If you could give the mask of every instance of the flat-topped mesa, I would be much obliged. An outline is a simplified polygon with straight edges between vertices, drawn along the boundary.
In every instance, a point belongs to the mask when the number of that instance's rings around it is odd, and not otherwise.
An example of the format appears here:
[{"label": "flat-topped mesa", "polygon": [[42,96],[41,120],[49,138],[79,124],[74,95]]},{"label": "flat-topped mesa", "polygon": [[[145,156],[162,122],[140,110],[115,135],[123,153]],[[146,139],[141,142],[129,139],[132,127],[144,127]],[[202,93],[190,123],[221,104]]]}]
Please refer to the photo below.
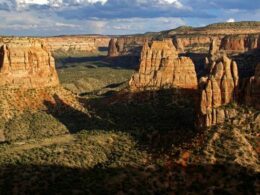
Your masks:
[{"label": "flat-topped mesa", "polygon": [[79,36],[67,36],[51,37],[41,38],[41,41],[45,42],[46,44],[50,46],[51,53],[52,52],[62,51],[64,52],[83,53],[81,54],[88,53],[94,53],[98,52],[100,48],[104,48],[107,47],[111,37],[98,35],[97,36],[85,35],[87,36],[81,35],[77,35]]},{"label": "flat-topped mesa", "polygon": [[244,103],[250,106],[252,106],[256,108],[256,109],[260,109],[260,64],[259,62],[255,69],[255,73],[254,76],[251,77],[247,83],[245,90],[244,99]]},{"label": "flat-topped mesa", "polygon": [[55,86],[59,85],[59,82],[57,72],[56,72],[54,59],[51,55],[50,51],[40,41],[33,39],[18,39],[16,40],[12,40],[8,43],[4,44],[0,49],[0,87],[17,88],[41,88],[46,87]]},{"label": "flat-topped mesa", "polygon": [[236,62],[231,60],[224,54],[220,59],[216,61],[211,64],[211,69],[208,77],[202,77],[199,83],[201,95],[199,105],[198,117],[197,126],[200,127],[209,127],[213,125],[223,123],[225,119],[225,112],[223,109],[219,109],[220,106],[225,105],[232,102],[237,99],[238,94],[238,84],[239,80],[237,64]]},{"label": "flat-topped mesa", "polygon": [[195,70],[195,66],[190,58],[184,57],[178,57],[178,52],[173,44],[171,39],[166,39],[162,41],[153,41],[150,47],[147,42],[144,45],[141,54],[140,68],[138,73],[134,74],[131,79],[129,83],[131,91],[156,90],[164,88],[177,88],[190,90],[191,89],[197,89],[198,84]]}]

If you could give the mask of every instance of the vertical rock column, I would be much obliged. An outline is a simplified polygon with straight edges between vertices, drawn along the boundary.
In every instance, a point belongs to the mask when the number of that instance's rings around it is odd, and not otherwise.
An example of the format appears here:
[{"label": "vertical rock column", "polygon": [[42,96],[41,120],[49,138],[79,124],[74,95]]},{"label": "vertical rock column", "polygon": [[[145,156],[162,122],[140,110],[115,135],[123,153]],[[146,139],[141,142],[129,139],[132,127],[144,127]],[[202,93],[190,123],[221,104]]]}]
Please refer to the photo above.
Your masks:
[{"label": "vertical rock column", "polygon": [[237,99],[237,95],[238,83],[239,79],[237,66],[236,62],[231,60],[225,55],[220,59],[220,60],[212,63],[211,71],[208,77],[204,77],[200,79],[200,88],[201,92],[200,103],[197,125],[200,127],[209,127],[213,125],[223,123],[225,119],[225,111],[219,107],[223,106]]}]

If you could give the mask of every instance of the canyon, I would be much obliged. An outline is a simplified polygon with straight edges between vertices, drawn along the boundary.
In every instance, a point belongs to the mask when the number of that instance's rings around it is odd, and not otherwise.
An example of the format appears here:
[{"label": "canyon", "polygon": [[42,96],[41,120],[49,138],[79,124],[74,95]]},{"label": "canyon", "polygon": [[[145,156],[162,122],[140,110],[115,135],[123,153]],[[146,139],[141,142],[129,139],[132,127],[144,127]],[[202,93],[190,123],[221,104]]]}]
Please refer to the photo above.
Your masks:
[{"label": "canyon", "polygon": [[137,194],[141,192],[145,194],[190,193],[195,194],[202,193],[255,194],[258,189],[259,162],[260,96],[260,22],[245,22],[228,24],[215,24],[197,28],[189,27],[181,27],[172,30],[134,35],[111,36],[95,35],[84,35],[49,37],[0,37],[0,194],[20,194],[55,193],[102,194],[106,192],[113,194]]}]

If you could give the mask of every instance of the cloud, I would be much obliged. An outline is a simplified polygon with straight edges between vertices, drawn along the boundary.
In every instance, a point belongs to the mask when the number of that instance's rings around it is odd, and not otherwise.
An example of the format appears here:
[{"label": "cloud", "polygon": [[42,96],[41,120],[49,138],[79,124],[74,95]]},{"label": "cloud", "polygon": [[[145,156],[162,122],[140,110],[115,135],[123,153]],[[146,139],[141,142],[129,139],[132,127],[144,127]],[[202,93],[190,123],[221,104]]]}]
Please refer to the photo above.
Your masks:
[{"label": "cloud", "polygon": [[92,33],[113,34],[120,34],[143,33],[149,31],[159,31],[174,28],[180,25],[190,25],[199,26],[206,25],[210,23],[221,22],[231,21],[252,20],[259,20],[260,16],[260,0],[167,0],[0,0],[0,16],[1,20],[0,27],[0,34],[31,35],[46,35]]},{"label": "cloud", "polygon": [[230,18],[225,22],[231,23],[235,22],[235,19],[234,18]]}]

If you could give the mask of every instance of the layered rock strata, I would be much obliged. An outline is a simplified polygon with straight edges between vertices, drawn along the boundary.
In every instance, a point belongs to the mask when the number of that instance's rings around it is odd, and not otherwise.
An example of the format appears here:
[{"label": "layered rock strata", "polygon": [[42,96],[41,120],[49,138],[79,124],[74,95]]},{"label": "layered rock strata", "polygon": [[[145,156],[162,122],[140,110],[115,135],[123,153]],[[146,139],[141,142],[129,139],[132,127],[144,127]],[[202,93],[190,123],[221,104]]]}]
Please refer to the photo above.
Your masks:
[{"label": "layered rock strata", "polygon": [[257,35],[247,35],[225,36],[221,41],[220,49],[223,50],[225,50],[227,52],[242,52],[249,51],[251,50],[260,48],[260,34],[255,34]]},{"label": "layered rock strata", "polygon": [[62,36],[60,37],[52,37],[42,38],[42,41],[49,45],[52,52],[62,50],[60,51],[69,52],[78,52],[85,53],[92,52],[92,53],[96,52],[101,48],[107,48],[110,40],[110,37],[102,36]]},{"label": "layered rock strata", "polygon": [[144,43],[147,42],[151,41],[152,37],[140,36],[121,36],[123,37],[112,38],[109,43],[109,50],[108,55],[109,57],[122,56],[127,56],[132,55],[130,56],[135,56],[139,57],[140,55],[141,49]]},{"label": "layered rock strata", "polygon": [[114,57],[119,55],[118,49],[116,45],[116,41],[114,38],[110,40],[108,50],[108,56],[110,57]]},{"label": "layered rock strata", "polygon": [[54,86],[60,85],[59,84],[58,76],[55,67],[55,63],[50,51],[48,49],[43,43],[37,40],[33,39],[24,39],[20,40],[14,40],[0,47],[0,87],[17,88],[40,88]]},{"label": "layered rock strata", "polygon": [[185,89],[190,90],[197,89],[197,79],[194,65],[191,59],[186,57],[178,57],[178,53],[170,38],[162,41],[153,41],[150,47],[147,42],[144,45],[141,54],[141,60],[140,65],[139,72],[133,75],[129,83],[131,90],[132,91],[155,90],[165,88],[174,88]]},{"label": "layered rock strata", "polygon": [[48,46],[48,49],[52,52],[60,51],[74,53],[93,53],[104,50],[108,47],[109,42],[111,38],[107,36],[92,36],[88,35],[90,36],[85,35],[87,36],[69,36],[47,37],[42,38],[22,37],[0,37],[0,46],[7,44],[14,41],[20,42],[22,41],[26,42],[28,40],[37,40],[43,42],[45,46]]}]

